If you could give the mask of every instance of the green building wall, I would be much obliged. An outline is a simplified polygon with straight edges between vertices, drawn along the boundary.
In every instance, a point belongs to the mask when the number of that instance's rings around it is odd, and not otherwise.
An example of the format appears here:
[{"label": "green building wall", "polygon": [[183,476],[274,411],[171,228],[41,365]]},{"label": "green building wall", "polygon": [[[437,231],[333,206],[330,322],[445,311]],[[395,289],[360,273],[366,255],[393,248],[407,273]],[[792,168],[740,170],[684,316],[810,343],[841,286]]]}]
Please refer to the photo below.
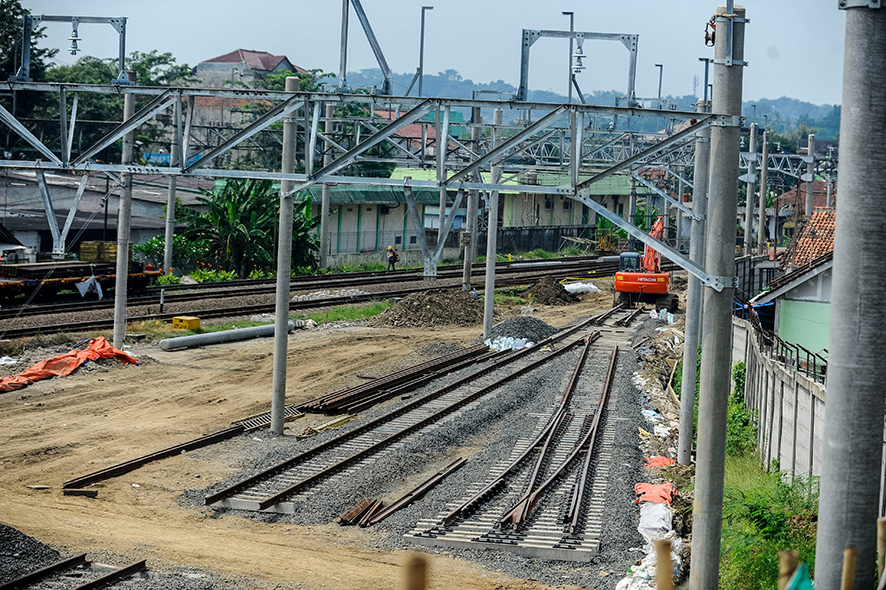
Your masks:
[{"label": "green building wall", "polygon": [[815,353],[820,353],[824,349],[829,349],[830,311],[830,303],[820,303],[800,301],[782,300],[779,304],[779,314],[778,335],[782,340],[800,345]]}]

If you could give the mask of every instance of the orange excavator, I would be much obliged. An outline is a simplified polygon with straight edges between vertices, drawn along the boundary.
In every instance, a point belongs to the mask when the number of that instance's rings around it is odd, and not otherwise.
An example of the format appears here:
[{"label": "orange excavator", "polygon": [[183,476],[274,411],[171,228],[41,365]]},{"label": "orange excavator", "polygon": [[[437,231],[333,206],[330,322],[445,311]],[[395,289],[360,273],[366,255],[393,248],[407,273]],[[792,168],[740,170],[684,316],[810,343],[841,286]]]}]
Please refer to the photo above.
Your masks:
[{"label": "orange excavator", "polygon": [[[623,303],[630,308],[636,302],[652,303],[658,308],[665,308],[675,312],[678,307],[678,296],[669,292],[671,273],[660,271],[660,264],[661,254],[647,244],[644,254],[633,252],[621,253],[619,261],[619,270],[616,274],[614,285],[615,290],[614,304]],[[653,225],[649,235],[658,240],[662,238],[664,231],[663,219],[659,217]]]}]

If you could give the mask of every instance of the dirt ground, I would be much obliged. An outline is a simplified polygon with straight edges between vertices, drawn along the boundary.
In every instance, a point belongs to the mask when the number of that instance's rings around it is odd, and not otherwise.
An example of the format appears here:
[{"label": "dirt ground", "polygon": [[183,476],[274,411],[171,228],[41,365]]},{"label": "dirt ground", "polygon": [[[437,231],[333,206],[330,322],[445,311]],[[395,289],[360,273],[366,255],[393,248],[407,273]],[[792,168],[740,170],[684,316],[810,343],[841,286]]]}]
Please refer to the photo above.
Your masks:
[{"label": "dirt ground", "polygon": [[[141,365],[96,364],[67,378],[44,381],[0,398],[0,521],[57,548],[75,552],[106,552],[147,560],[152,569],[192,566],[254,581],[253,588],[402,588],[401,566],[409,553],[406,548],[393,554],[373,548],[373,531],[366,529],[269,523],[182,505],[176,500],[183,490],[207,485],[238,473],[213,448],[160,461],[97,485],[99,498],[66,497],[61,495],[61,482],[230,426],[230,422],[269,409],[272,384],[272,339],[257,340],[167,353],[155,346],[139,345],[132,350],[143,361]],[[393,329],[348,326],[296,332],[289,339],[287,404],[293,404],[360,381],[356,376],[379,376],[403,356],[432,342],[467,344],[481,333],[478,327],[445,327]],[[443,555],[429,555],[431,587],[488,590],[506,588],[546,588],[537,582],[518,580],[469,562]],[[609,305],[611,293],[602,292],[574,305],[551,307],[535,305],[534,315],[555,327]],[[303,418],[288,424],[287,434],[300,433],[308,423]],[[517,308],[505,311],[497,321],[522,312]],[[34,490],[28,485],[49,485],[49,490]]]}]

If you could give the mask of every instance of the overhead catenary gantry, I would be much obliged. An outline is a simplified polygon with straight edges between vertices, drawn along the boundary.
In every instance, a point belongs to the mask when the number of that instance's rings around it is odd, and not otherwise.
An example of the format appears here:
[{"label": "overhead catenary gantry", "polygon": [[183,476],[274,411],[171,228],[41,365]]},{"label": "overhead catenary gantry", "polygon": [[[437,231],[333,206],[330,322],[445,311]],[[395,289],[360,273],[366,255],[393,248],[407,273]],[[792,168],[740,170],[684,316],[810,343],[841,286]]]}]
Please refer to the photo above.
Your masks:
[{"label": "overhead catenary gantry", "polygon": [[[493,101],[470,99],[425,98],[251,90],[28,83],[10,81],[6,85],[13,90],[58,93],[61,119],[68,117],[67,96],[91,93],[137,96],[145,106],[77,154],[70,153],[70,137],[78,123],[74,112],[67,122],[68,132],[51,148],[11,114],[0,107],[0,118],[40,154],[39,159],[0,159],[0,168],[116,174],[129,173],[183,177],[246,178],[291,181],[293,194],[316,184],[338,184],[420,188],[447,191],[507,191],[574,197],[621,226],[626,222],[587,198],[587,188],[600,179],[643,166],[681,166],[690,162],[696,133],[710,126],[738,126],[739,117],[682,111],[668,111],[668,116],[686,123],[678,133],[668,134],[611,129],[609,122],[661,116],[660,110],[572,104],[566,105],[520,101]],[[315,154],[321,141],[333,146],[328,163],[314,167],[314,157],[306,158],[304,172],[218,168],[218,158],[282,119],[296,123],[303,129],[308,154]],[[523,126],[501,125],[502,141],[493,148],[461,141],[454,131],[456,124],[439,125],[442,134],[435,140],[440,151],[435,163],[423,159],[421,149],[404,141],[402,131],[411,126],[435,125],[423,119],[428,113],[501,108],[535,114],[535,121]],[[178,164],[164,166],[99,162],[92,159],[104,149],[163,113],[172,113],[173,128],[182,130]],[[265,112],[219,144],[200,154],[191,154],[191,133],[195,100],[200,97],[237,98],[265,105]],[[437,167],[437,178],[390,178],[357,176],[341,173],[354,163],[383,159],[369,152],[378,145],[389,146],[404,165],[419,168]],[[358,107],[362,114],[353,118],[339,112],[335,117],[359,130],[348,138],[332,137],[324,131],[325,117],[320,117],[321,105]],[[712,286],[722,288],[723,281],[711,278],[675,249],[665,255]],[[531,170],[556,172],[551,183],[527,183],[525,173]],[[538,146],[550,141],[557,147],[547,147],[549,158],[538,157]],[[492,169],[501,165],[505,181],[493,181]],[[651,240],[643,231],[626,229],[642,242]],[[386,119],[376,116],[376,112],[399,113],[399,118]],[[471,122],[459,124],[465,128],[491,126]],[[432,277],[436,264],[425,265]]]}]

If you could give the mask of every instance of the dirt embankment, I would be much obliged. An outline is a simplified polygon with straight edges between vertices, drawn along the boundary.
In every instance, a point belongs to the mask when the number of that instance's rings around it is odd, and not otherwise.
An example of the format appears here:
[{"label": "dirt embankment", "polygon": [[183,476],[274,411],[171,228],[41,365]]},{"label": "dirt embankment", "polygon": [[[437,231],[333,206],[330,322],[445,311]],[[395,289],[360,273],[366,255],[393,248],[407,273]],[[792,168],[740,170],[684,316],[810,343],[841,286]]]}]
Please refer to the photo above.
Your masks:
[{"label": "dirt embankment", "polygon": [[[165,353],[154,345],[138,345],[134,350],[142,365],[96,364],[69,377],[39,382],[21,391],[0,395],[0,521],[67,553],[86,551],[147,559],[151,568],[197,567],[218,572],[242,588],[399,588],[406,551],[381,551],[373,531],[335,526],[298,526],[284,522],[259,522],[232,514],[184,506],[177,500],[182,491],[234,476],[249,466],[237,459],[238,439],[158,462],[96,485],[99,498],[65,497],[60,492],[62,482],[226,427],[233,421],[268,409],[272,386],[272,340],[264,339]],[[425,323],[421,328],[349,326],[294,333],[289,339],[287,403],[294,404],[361,381],[358,375],[379,375],[415,361],[414,351],[438,341],[468,346],[480,333],[476,319],[467,326]],[[455,587],[484,590],[507,588],[544,588],[541,583],[516,579],[449,555],[431,555],[431,588]],[[601,308],[595,301],[557,308],[537,306],[535,316],[556,327]],[[463,311],[475,319],[478,302],[469,295],[456,311],[447,303],[447,312]],[[287,434],[301,433],[306,424],[299,420],[288,425]],[[403,315],[413,318],[423,313],[420,305]],[[49,485],[49,490],[35,490],[28,485]],[[273,436],[260,430],[255,438]],[[519,308],[506,313],[519,316]]]}]

